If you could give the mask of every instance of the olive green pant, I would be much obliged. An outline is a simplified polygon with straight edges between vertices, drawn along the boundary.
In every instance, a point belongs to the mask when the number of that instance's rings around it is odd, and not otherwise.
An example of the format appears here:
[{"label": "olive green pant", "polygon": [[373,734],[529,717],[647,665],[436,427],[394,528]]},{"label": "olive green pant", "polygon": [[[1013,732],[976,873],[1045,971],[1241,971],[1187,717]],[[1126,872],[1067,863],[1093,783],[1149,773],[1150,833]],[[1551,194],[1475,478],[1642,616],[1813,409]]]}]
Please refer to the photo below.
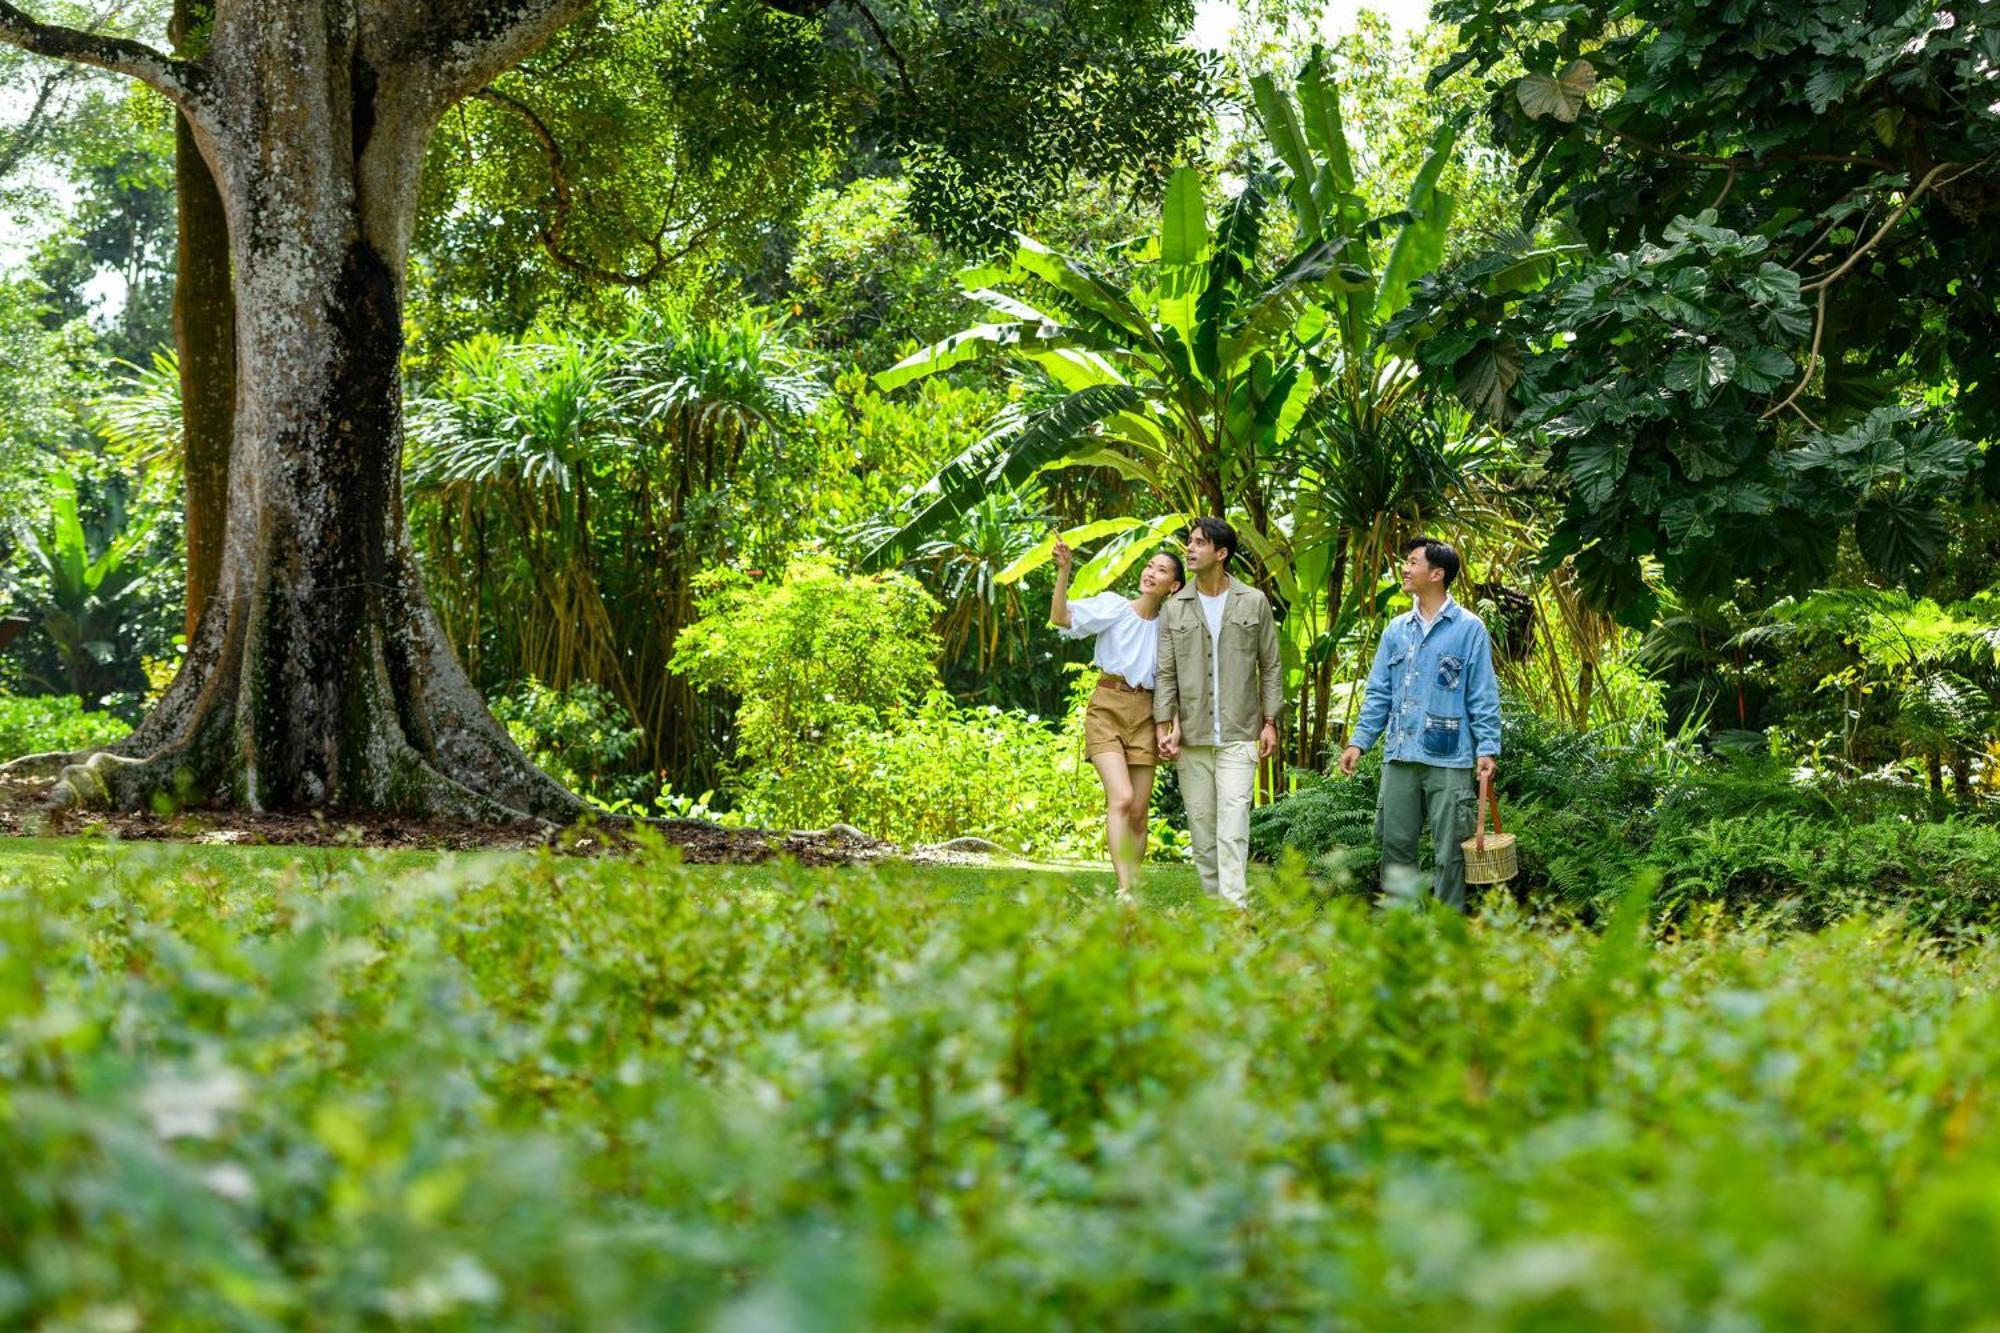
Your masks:
[{"label": "olive green pant", "polygon": [[1386,898],[1411,901],[1421,898],[1418,854],[1420,833],[1427,821],[1432,834],[1434,869],[1432,894],[1439,902],[1463,911],[1466,895],[1461,840],[1473,836],[1477,814],[1477,792],[1472,769],[1433,766],[1419,762],[1389,761],[1383,765],[1375,829],[1382,848],[1382,884]]}]

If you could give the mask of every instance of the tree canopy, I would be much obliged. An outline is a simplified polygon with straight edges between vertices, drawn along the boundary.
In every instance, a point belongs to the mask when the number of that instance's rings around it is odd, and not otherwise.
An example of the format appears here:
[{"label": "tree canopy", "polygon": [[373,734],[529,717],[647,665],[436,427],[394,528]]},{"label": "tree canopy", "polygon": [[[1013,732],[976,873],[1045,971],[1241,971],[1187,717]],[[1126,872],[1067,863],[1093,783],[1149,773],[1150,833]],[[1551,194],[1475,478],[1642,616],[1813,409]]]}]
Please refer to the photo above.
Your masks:
[{"label": "tree canopy", "polygon": [[1826,576],[1847,521],[1871,567],[1889,579],[1915,578],[1941,555],[1946,526],[1939,506],[1971,471],[2000,419],[1994,375],[1996,214],[2000,209],[2000,106],[1991,95],[2000,34],[1983,5],[1749,4],[1531,5],[1445,0],[1437,14],[1459,25],[1458,50],[1435,80],[1484,79],[1492,140],[1519,161],[1530,224],[1546,217],[1589,249],[1589,258],[1548,287],[1522,292],[1506,254],[1487,255],[1433,284],[1404,326],[1427,335],[1421,358],[1480,408],[1543,440],[1566,507],[1549,557],[1576,556],[1598,601],[1646,614],[1642,561],[1658,558],[1670,585],[1700,594],[1760,569],[1800,587]]}]

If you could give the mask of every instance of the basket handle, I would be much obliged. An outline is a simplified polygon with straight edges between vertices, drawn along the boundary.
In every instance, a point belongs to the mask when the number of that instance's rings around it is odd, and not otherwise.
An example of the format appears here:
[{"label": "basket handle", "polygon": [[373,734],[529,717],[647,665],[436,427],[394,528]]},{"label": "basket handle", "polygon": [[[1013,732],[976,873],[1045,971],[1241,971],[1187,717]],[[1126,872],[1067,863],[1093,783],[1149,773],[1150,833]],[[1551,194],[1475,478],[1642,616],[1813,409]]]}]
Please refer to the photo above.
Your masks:
[{"label": "basket handle", "polygon": [[1482,854],[1485,850],[1485,828],[1487,811],[1490,806],[1495,835],[1503,833],[1497,795],[1492,789],[1490,774],[1482,774],[1480,778],[1479,815],[1475,838],[1475,850]]}]

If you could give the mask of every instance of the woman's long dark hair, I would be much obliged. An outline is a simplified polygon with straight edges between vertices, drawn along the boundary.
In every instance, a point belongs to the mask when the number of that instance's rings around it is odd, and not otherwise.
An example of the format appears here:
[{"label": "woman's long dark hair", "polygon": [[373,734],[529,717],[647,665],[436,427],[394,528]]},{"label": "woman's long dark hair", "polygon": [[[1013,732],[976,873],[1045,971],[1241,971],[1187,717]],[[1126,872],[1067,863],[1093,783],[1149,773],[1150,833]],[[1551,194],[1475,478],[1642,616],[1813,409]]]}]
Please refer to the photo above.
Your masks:
[{"label": "woman's long dark hair", "polygon": [[1165,554],[1173,563],[1175,571],[1174,579],[1177,584],[1184,586],[1186,581],[1185,567],[1182,558],[1169,549],[1163,548],[1155,554]]}]

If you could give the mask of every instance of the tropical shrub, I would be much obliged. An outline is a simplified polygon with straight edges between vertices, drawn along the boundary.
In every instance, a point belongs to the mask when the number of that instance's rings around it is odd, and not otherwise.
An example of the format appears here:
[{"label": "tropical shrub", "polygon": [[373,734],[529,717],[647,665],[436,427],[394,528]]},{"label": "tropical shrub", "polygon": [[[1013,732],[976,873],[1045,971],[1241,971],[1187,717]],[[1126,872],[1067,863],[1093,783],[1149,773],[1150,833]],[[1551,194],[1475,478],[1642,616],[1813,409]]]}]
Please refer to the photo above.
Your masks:
[{"label": "tropical shrub", "polygon": [[511,693],[488,699],[491,711],[507,728],[515,743],[545,772],[577,794],[609,806],[648,800],[660,784],[652,775],[631,773],[631,761],[643,742],[643,733],[631,723],[630,717],[609,692],[589,684],[578,684],[565,691],[552,690],[531,677]]},{"label": "tropical shrub", "polygon": [[79,850],[0,867],[0,1309],[13,1327],[257,1328],[1116,1328],[1972,1328],[2000,1301],[1988,1240],[2000,1226],[2000,1128],[1981,1095],[2000,1080],[2000,961],[1985,943],[1951,959],[1889,923],[1859,920],[1817,936],[1703,929],[1655,942],[1640,901],[1600,935],[1313,903],[1281,875],[1252,919],[1199,902],[1128,913],[1088,887],[1022,875],[985,879],[523,859],[418,866],[316,853],[292,863]]},{"label": "tropical shrub", "polygon": [[0,761],[32,753],[82,750],[107,745],[126,736],[131,726],[117,715],[101,710],[84,711],[79,699],[72,695],[17,696],[0,693]]},{"label": "tropical shrub", "polygon": [[[1025,711],[961,703],[943,691],[937,668],[936,601],[907,574],[847,577],[823,565],[804,562],[776,581],[720,572],[705,580],[698,598],[702,616],[684,632],[675,666],[703,686],[739,697],[736,755],[729,787],[739,820],[786,829],[848,824],[904,845],[973,835],[1034,854],[1095,855],[1102,838],[1102,796],[1094,771],[1083,757],[1082,709],[1093,676],[1073,676],[1064,719],[1055,725]],[[1178,855],[1179,839],[1156,820],[1154,847],[1163,856]]]},{"label": "tropical shrub", "polygon": [[905,845],[975,836],[1036,855],[1091,855],[1102,841],[1102,801],[1094,771],[1084,759],[1080,712],[1062,731],[1024,712],[963,705],[937,690],[920,701],[869,719],[838,722],[819,743],[802,753],[799,767],[783,779],[760,775],[744,789],[743,808],[750,823],[783,827],[821,827],[841,821]]},{"label": "tropical shrub", "polygon": [[738,775],[760,774],[765,781],[788,781],[799,768],[802,754],[842,723],[867,724],[926,691],[935,681],[938,642],[932,626],[939,606],[913,579],[899,575],[852,579],[821,563],[801,562],[777,578],[754,578],[728,569],[703,575],[694,592],[699,618],[682,632],[671,668],[702,688],[726,691],[738,697],[736,759]]},{"label": "tropical shrub", "polygon": [[[1915,928],[1950,937],[2000,922],[2000,821],[1989,807],[1939,820],[1938,807],[1920,785],[1887,779],[1829,782],[1760,754],[1702,757],[1649,737],[1605,729],[1579,733],[1518,712],[1506,718],[1499,784],[1505,822],[1520,838],[1521,874],[1511,891],[1596,918],[1610,910],[1623,884],[1650,873],[1660,879],[1654,905],[1665,920],[1685,921],[1717,908],[1808,929],[1858,914],[1902,913]],[[1324,878],[1360,893],[1372,893],[1380,857],[1372,826],[1380,763],[1373,755],[1353,780],[1303,775],[1294,794],[1252,813],[1252,851],[1270,861],[1294,851],[1314,862]]]}]

